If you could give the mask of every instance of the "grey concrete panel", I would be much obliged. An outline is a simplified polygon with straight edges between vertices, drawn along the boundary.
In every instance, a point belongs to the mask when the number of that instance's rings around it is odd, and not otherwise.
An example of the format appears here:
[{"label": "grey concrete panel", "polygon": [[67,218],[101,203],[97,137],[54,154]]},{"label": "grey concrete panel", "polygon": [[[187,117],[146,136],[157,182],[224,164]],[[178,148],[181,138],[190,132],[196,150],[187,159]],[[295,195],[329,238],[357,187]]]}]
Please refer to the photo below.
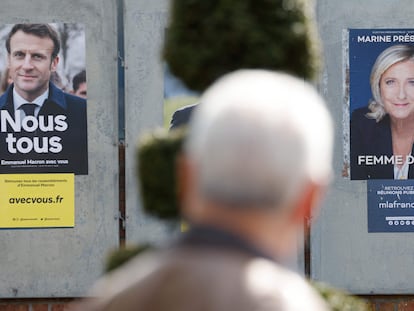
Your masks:
[{"label": "grey concrete panel", "polygon": [[34,1],[18,0],[3,0],[0,15],[1,23],[34,22],[71,22],[84,23],[86,30],[86,52],[88,95],[88,119],[89,175],[75,177],[75,227],[67,229],[36,229],[0,230],[0,298],[21,297],[71,297],[84,296],[85,292],[101,274],[104,260],[108,250],[118,246],[118,220],[114,218],[118,209],[118,188],[117,130],[116,39],[116,11],[115,0],[88,0],[55,1],[43,0]]},{"label": "grey concrete panel", "polygon": [[313,278],[359,294],[398,294],[411,293],[414,286],[414,272],[411,268],[414,263],[414,233],[368,233],[367,222],[367,190],[365,181],[351,181],[346,177],[342,177],[344,153],[343,146],[344,126],[349,126],[347,116],[343,114],[343,107],[347,104],[344,94],[346,77],[343,59],[346,55],[346,39],[343,34],[348,28],[413,28],[412,19],[414,8],[410,0],[389,1],[385,0],[348,1],[332,0],[318,0],[317,5],[317,16],[325,54],[325,69],[320,89],[328,102],[336,124],[336,139],[334,159],[335,177],[317,221],[313,224],[312,235],[312,258],[311,273]]},{"label": "grey concrete panel", "polygon": [[[163,245],[180,234],[180,224],[176,222],[163,222],[147,215],[143,212],[135,174],[136,168],[136,153],[137,140],[143,133],[162,126],[164,90],[163,81],[164,76],[161,55],[162,42],[169,17],[167,0],[148,1],[127,0],[125,10],[126,79],[126,141],[127,145],[126,154],[126,207],[127,211],[126,230],[127,244],[148,243]],[[303,240],[299,238],[297,252],[287,264],[294,269],[304,274]]]},{"label": "grey concrete panel", "polygon": [[168,0],[154,0],[150,1],[138,0],[126,0],[125,5],[125,53],[126,69],[125,73],[126,85],[126,196],[126,212],[127,216],[126,227],[126,233],[127,243],[150,243],[161,244],[171,236],[171,231],[177,231],[177,224],[168,224],[148,216],[143,212],[137,185],[136,174],[136,153],[137,139],[144,133],[163,125],[163,102],[164,98],[163,67],[161,56],[161,49],[168,18]]}]

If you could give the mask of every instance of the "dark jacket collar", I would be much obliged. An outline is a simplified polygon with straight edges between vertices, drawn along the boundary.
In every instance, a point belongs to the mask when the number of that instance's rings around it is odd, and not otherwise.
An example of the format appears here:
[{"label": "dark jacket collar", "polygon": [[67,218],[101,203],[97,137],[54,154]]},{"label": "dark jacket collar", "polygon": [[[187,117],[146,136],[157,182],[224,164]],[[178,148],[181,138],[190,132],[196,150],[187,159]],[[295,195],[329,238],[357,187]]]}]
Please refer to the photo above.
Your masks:
[{"label": "dark jacket collar", "polygon": [[[50,81],[49,86],[49,92],[48,101],[51,101],[65,110],[67,109],[67,105],[65,97],[63,91],[62,91],[52,83]],[[6,109],[10,111],[11,113],[13,110],[13,114],[14,116],[13,98],[13,90],[14,84],[11,84],[0,98],[0,109]]]},{"label": "dark jacket collar", "polygon": [[178,245],[186,246],[223,248],[242,252],[253,257],[260,257],[275,261],[273,257],[259,249],[250,242],[231,232],[223,229],[211,226],[204,226],[199,225],[191,227],[189,231],[184,234],[178,242]]}]

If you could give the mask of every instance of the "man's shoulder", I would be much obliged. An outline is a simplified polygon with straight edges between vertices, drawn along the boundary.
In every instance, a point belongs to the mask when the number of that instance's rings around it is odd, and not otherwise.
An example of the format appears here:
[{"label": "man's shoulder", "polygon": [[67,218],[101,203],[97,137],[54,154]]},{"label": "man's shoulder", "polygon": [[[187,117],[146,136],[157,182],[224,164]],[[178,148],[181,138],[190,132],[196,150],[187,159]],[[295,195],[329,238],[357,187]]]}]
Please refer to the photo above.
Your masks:
[{"label": "man's shoulder", "polygon": [[73,311],[94,310],[98,311],[103,310],[112,310],[107,306],[113,303],[117,304],[116,299],[119,295],[124,295],[129,289],[133,288],[142,282],[147,277],[159,269],[161,256],[158,252],[152,251],[146,251],[130,259],[120,267],[106,274],[97,281],[90,290],[86,298],[73,305],[69,310]]},{"label": "man's shoulder", "polygon": [[7,100],[9,96],[9,92],[10,88],[8,88],[2,95],[1,93],[0,100],[0,109],[3,109],[6,104],[7,104]]},{"label": "man's shoulder", "polygon": [[[165,310],[154,307],[162,300],[166,305],[175,303],[175,310],[182,308],[192,309],[196,310],[202,307],[206,310],[237,310],[242,311],[247,310],[258,309],[271,302],[273,309],[322,311],[326,310],[324,302],[305,280],[300,276],[267,259],[251,257],[237,252],[209,248],[197,249],[184,247],[161,252],[150,253],[141,255],[119,270],[104,278],[104,282],[95,288],[93,296],[97,296],[101,303],[115,307],[120,305],[137,306],[144,306],[149,303],[156,310]],[[169,295],[164,297],[164,293],[174,293],[174,298]],[[296,299],[300,295],[303,299]]]},{"label": "man's shoulder", "polygon": [[156,251],[147,251],[136,256],[120,267],[109,273],[96,282],[91,291],[91,296],[102,297],[111,297],[139,282],[150,274],[160,268],[162,255]]},{"label": "man's shoulder", "polygon": [[[270,305],[275,310],[297,310],[324,311],[328,309],[324,301],[312,286],[301,275],[286,268],[274,261],[266,258],[252,256],[243,252],[224,249],[200,248],[202,249],[181,249],[175,259],[167,261],[159,273],[166,275],[177,275],[176,286],[181,288],[206,303],[210,300],[216,300],[216,308],[206,310],[237,310],[241,311],[257,309],[261,310]],[[203,293],[201,298],[197,292]]]},{"label": "man's shoulder", "polygon": [[[328,307],[321,297],[308,281],[298,274],[275,263],[268,260],[260,259],[256,259],[251,261],[246,270],[245,274],[246,286],[250,289],[250,293],[259,301],[265,296],[276,305],[273,306],[286,310],[328,310]],[[301,300],[296,298],[301,296]]]},{"label": "man's shoulder", "polygon": [[56,103],[61,105],[65,105],[68,110],[68,111],[73,110],[79,110],[81,111],[86,110],[86,100],[83,98],[65,92],[56,86],[51,83],[50,85],[51,95],[49,99],[50,99]]},{"label": "man's shoulder", "polygon": [[71,105],[78,107],[86,107],[86,100],[83,98],[76,96],[72,94],[68,93],[62,91],[64,97],[67,103],[68,103]]},{"label": "man's shoulder", "polygon": [[64,93],[65,98],[67,105],[68,112],[85,114],[84,113],[86,112],[86,101],[84,98],[78,97],[74,95],[66,93]]}]

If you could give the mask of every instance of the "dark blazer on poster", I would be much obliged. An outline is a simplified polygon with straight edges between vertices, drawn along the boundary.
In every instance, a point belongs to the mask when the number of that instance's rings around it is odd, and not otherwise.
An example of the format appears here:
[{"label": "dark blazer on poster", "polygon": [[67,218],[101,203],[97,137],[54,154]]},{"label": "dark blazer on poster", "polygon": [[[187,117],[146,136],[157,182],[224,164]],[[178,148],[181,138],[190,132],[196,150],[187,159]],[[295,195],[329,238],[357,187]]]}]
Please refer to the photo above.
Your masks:
[{"label": "dark blazer on poster", "polygon": [[[33,136],[48,137],[57,136],[61,138],[62,150],[58,153],[47,152],[45,153],[37,153],[33,151],[26,153],[9,153],[5,141],[7,133],[0,133],[0,140],[2,147],[0,150],[0,160],[14,161],[19,160],[68,160],[67,164],[26,165],[14,166],[0,165],[0,173],[65,173],[88,174],[87,124],[86,101],[87,100],[64,92],[50,82],[49,89],[49,97],[44,103],[39,112],[38,116],[48,116],[65,115],[68,127],[66,131],[58,131],[42,132],[38,129],[34,134],[22,131],[21,133],[14,133],[12,129],[8,126],[7,132],[12,133],[17,138],[25,136]],[[13,90],[13,83],[0,98],[0,110],[7,110],[14,119]]]},{"label": "dark blazer on poster", "polygon": [[198,104],[193,104],[181,108],[175,111],[173,114],[171,122],[170,129],[174,129],[179,127],[183,125],[187,125],[189,121],[194,109],[197,105]]},{"label": "dark blazer on poster", "polygon": [[[390,157],[393,155],[392,140],[389,115],[387,114],[381,121],[377,122],[373,119],[367,119],[366,114],[371,111],[366,107],[357,109],[353,112],[351,117],[350,138],[350,171],[352,180],[381,179],[394,179],[394,166],[392,163],[384,165],[377,164],[375,165],[358,165],[358,155],[386,156]],[[414,165],[409,165],[408,179],[414,179]]]}]

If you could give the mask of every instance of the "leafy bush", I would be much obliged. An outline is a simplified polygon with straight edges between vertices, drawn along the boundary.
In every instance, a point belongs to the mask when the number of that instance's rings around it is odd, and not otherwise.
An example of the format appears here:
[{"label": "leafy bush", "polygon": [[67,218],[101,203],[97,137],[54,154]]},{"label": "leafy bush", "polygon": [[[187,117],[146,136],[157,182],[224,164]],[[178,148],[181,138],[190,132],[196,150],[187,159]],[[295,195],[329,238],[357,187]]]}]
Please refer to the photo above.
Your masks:
[{"label": "leafy bush", "polygon": [[232,71],[245,68],[258,68],[284,71],[306,79],[312,79],[318,71],[320,63],[320,48],[316,28],[312,14],[312,0],[172,0],[170,23],[166,33],[166,39],[164,44],[163,55],[172,73],[182,80],[191,89],[197,91],[203,91],[214,81],[221,76]]},{"label": "leafy bush", "polygon": [[345,291],[334,288],[324,283],[312,281],[311,284],[319,293],[330,307],[331,311],[369,311],[367,303],[362,299],[358,297],[351,295]]},{"label": "leafy bush", "polygon": [[135,245],[125,246],[114,250],[109,253],[106,260],[104,269],[105,273],[110,272],[121,266],[128,261],[137,255],[142,253],[152,248],[149,244],[144,244],[142,245]]},{"label": "leafy bush", "polygon": [[179,211],[177,193],[177,184],[175,172],[176,158],[181,149],[186,129],[182,128],[169,132],[163,129],[159,129],[144,136],[138,145],[137,154],[137,172],[138,182],[144,210],[148,213],[161,219],[177,219],[179,216]]}]

